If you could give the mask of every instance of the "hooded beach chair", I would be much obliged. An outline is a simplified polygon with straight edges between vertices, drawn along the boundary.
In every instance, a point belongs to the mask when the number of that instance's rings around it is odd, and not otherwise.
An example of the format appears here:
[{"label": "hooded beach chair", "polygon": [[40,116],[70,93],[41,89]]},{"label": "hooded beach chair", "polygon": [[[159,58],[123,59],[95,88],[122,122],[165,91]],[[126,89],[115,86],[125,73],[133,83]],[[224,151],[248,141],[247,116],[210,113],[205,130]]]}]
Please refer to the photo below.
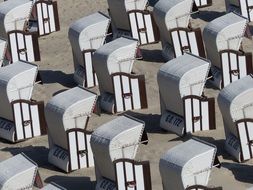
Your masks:
[{"label": "hooded beach chair", "polygon": [[0,68],[0,122],[0,137],[7,140],[11,142],[15,142],[24,140],[45,134],[46,132],[46,127],[44,115],[44,102],[37,102],[31,99],[34,86],[38,71],[38,66],[27,62],[19,61],[10,65]]},{"label": "hooded beach chair", "polygon": [[75,71],[74,75],[74,79],[76,83],[82,86],[87,87],[92,87],[98,85],[96,73],[93,68],[92,59],[93,53],[100,47],[104,44],[110,23],[110,18],[100,12],[98,12],[91,15],[82,18],[73,23],[70,27],[69,32],[69,38],[72,48],[74,64]]},{"label": "hooded beach chair", "polygon": [[117,190],[129,189],[142,190],[151,190],[151,185],[149,163],[148,161],[135,161],[135,157],[139,146],[142,143],[147,142],[147,135],[144,129],[144,122],[131,117],[126,115],[120,116],[113,120],[109,122],[104,124],[98,128],[94,131],[91,137],[91,146],[94,156],[96,173],[96,177],[97,181],[96,190],[104,190],[108,189]]},{"label": "hooded beach chair", "polygon": [[173,189],[178,190],[204,190],[215,189],[217,190],[222,188],[209,188],[207,187],[212,168],[219,165],[218,160],[215,158],[217,149],[216,146],[200,140],[198,139],[191,139],[168,150],[161,158],[159,163],[159,167],[163,186],[163,190],[169,190]]},{"label": "hooded beach chair", "polygon": [[24,154],[22,153],[1,162],[0,163],[0,189],[3,190],[8,190],[27,189],[32,190],[34,185],[37,187],[41,188],[43,186],[42,181],[39,174],[37,164],[30,159]]},{"label": "hooded beach chair", "polygon": [[233,156],[240,162],[253,158],[253,101],[252,97],[253,91],[253,76],[249,75],[225,87],[220,93],[218,97],[218,103],[222,114],[225,131],[226,137],[225,147],[228,152]]},{"label": "hooded beach chair", "polygon": [[213,78],[211,81],[217,88],[222,88],[231,83],[247,75],[252,72],[252,53],[246,53],[240,49],[241,45],[245,32],[248,21],[244,18],[234,13],[229,13],[216,19],[207,24],[205,28],[203,34],[208,58],[212,64],[211,72],[212,71]]},{"label": "hooded beach chair", "polygon": [[201,8],[209,6],[213,5],[212,4],[212,0],[194,0],[194,2],[196,6],[196,7]]},{"label": "hooded beach chair", "polygon": [[90,167],[94,166],[93,155],[90,146],[90,138],[92,131],[87,128],[88,122],[91,115],[93,111],[96,101],[97,95],[80,87],[76,87],[56,95],[48,102],[45,109],[45,113],[46,119],[48,126],[49,150],[48,161],[52,164],[65,171],[68,172],[82,168],[86,167]]},{"label": "hooded beach chair", "polygon": [[161,114],[160,127],[168,131],[172,131],[181,137],[187,133],[193,133],[198,131],[215,129],[215,117],[214,98],[207,98],[203,92],[210,66],[210,62],[202,58],[189,54],[184,54],[184,55],[172,60],[161,66],[157,77],[159,89],[161,106]]},{"label": "hooded beach chair", "polygon": [[111,42],[106,44],[98,49],[94,54],[93,59],[93,65],[95,70],[97,74],[101,96],[100,103],[101,108],[106,111],[112,113],[122,112],[122,111],[138,109],[147,108],[147,101],[145,85],[145,79],[144,75],[134,74],[132,71],[138,41],[127,37],[121,37]]},{"label": "hooded beach chair", "polygon": [[168,60],[178,57],[182,55],[186,52],[190,52],[195,55],[202,56],[200,57],[205,57],[205,53],[202,39],[201,30],[202,29],[198,28],[194,29],[190,27],[190,20],[193,3],[193,0],[159,0],[154,7],[154,17],[159,28],[161,37],[162,45],[163,50],[162,51],[163,56]]},{"label": "hooded beach chair", "polygon": [[141,45],[155,43],[159,41],[159,31],[155,22],[153,16],[152,12],[147,9],[148,0],[107,0],[109,7],[109,14],[112,19],[112,27],[114,39],[123,36],[121,35],[126,35],[138,40]]},{"label": "hooded beach chair", "polygon": [[27,61],[31,62],[40,60],[40,54],[38,42],[38,36],[37,32],[29,32],[27,24],[30,17],[31,12],[33,3],[31,0],[9,0],[0,4],[0,37],[8,40],[8,47],[10,51],[12,62],[15,62],[19,60]]},{"label": "hooded beach chair", "polygon": [[249,20],[250,23],[253,19],[253,1],[251,0],[225,0],[225,3],[227,12],[235,12],[241,15]]},{"label": "hooded beach chair", "polygon": [[34,31],[38,32],[38,35],[41,36],[47,35],[49,34],[60,30],[60,25],[58,11],[57,1],[53,0],[34,0],[31,16],[29,22],[29,31]]}]

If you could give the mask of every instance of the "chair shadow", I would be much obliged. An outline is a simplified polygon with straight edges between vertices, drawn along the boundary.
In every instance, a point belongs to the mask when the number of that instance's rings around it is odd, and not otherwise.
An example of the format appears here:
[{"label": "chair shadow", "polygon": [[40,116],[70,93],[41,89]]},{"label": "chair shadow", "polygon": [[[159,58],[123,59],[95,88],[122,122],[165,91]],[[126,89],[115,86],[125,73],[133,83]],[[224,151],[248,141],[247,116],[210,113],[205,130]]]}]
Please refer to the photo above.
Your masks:
[{"label": "chair shadow", "polygon": [[193,14],[192,17],[193,19],[197,19],[198,18],[204,21],[209,22],[213,20],[226,14],[225,10],[224,12],[210,11],[203,10],[203,11],[200,9],[199,13]]},{"label": "chair shadow", "polygon": [[71,88],[77,86],[73,79],[73,74],[67,74],[61,71],[43,70],[38,71],[40,72],[41,78],[43,83],[46,84],[58,83],[68,88]]},{"label": "chair shadow", "polygon": [[89,177],[81,177],[63,176],[56,175],[46,178],[45,181],[47,183],[54,182],[59,185],[69,190],[83,190],[85,189],[90,190],[94,190],[95,188],[96,183],[95,181],[91,181]]},{"label": "chair shadow", "polygon": [[150,62],[166,63],[166,61],[163,57],[162,54],[162,50],[155,50],[141,49],[141,52],[143,57],[143,61]]},{"label": "chair shadow", "polygon": [[225,168],[226,168],[232,172],[236,180],[240,181],[241,182],[248,183],[252,183],[253,175],[253,166],[251,165],[242,164],[236,163],[231,163],[225,162],[221,165]]},{"label": "chair shadow", "polygon": [[150,6],[154,7],[154,5],[160,0],[148,0]]}]

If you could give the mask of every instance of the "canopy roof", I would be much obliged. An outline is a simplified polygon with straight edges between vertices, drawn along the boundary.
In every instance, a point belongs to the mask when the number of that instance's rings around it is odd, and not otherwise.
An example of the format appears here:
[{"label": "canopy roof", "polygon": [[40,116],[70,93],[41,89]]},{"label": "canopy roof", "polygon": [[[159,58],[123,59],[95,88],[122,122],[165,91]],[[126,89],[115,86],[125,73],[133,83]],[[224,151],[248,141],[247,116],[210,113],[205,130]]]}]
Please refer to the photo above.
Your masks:
[{"label": "canopy roof", "polygon": [[27,62],[22,61],[18,61],[14,63],[4,67],[0,68],[0,103],[1,107],[6,109],[0,109],[0,117],[4,118],[5,119],[13,121],[13,115],[11,103],[12,101],[21,99],[26,100],[30,100],[32,95],[33,89],[37,75],[38,71],[38,66]]},{"label": "canopy roof", "polygon": [[161,157],[159,165],[160,172],[165,190],[172,189],[184,189],[189,186],[196,185],[200,185],[207,186],[208,182],[217,148],[213,145],[196,139],[191,139],[174,147],[169,150]]},{"label": "canopy roof", "polygon": [[161,98],[166,105],[166,109],[171,111],[182,116],[183,114],[183,103],[182,98],[185,96],[192,95],[201,96],[203,92],[204,87],[209,70],[210,66],[210,62],[209,61],[193,55],[191,54],[184,54],[184,55],[174,59],[161,66],[157,77],[160,94]]},{"label": "canopy roof", "polygon": [[203,37],[205,44],[208,58],[211,60],[212,64],[220,68],[221,67],[219,53],[220,51],[228,49],[238,51],[240,47],[246,28],[248,22],[247,19],[241,16],[234,13],[229,13],[216,19],[208,23],[205,27],[203,33]]},{"label": "canopy roof", "polygon": [[27,157],[23,154],[19,154],[13,157],[1,162],[0,163],[0,188],[1,190],[20,189],[27,189],[28,187],[32,188],[37,170],[38,166],[34,163]]},{"label": "canopy roof", "polygon": [[49,132],[51,137],[54,144],[66,149],[68,149],[68,145],[67,141],[66,130],[74,128],[85,129],[85,124],[88,118],[92,112],[94,108],[97,96],[97,95],[81,87],[76,87],[69,90],[63,92],[54,96],[47,104],[45,110],[45,114]]},{"label": "canopy roof", "polygon": [[9,1],[2,2],[0,5],[0,37],[6,38],[7,37],[6,33],[10,31],[17,30],[21,30],[23,31],[25,24],[25,22],[29,19],[32,8],[33,1],[29,0],[7,0]]},{"label": "canopy roof", "polygon": [[219,94],[218,99],[219,108],[220,108],[223,118],[225,128],[227,132],[231,132],[233,134],[238,137],[236,126],[234,122],[241,119],[248,118],[253,118],[253,81],[252,74],[251,76],[247,76],[234,82],[223,88]]},{"label": "canopy roof", "polygon": [[115,182],[115,177],[114,170],[113,161],[117,159],[123,158],[134,159],[141,140],[144,129],[144,122],[128,116],[120,116],[115,119],[109,122],[104,124],[98,128],[94,131],[91,137],[91,141],[90,141],[92,149],[94,156],[96,167],[102,176]]},{"label": "canopy roof", "polygon": [[94,53],[93,60],[93,65],[97,75],[99,83],[100,88],[102,91],[109,92],[113,93],[113,87],[111,78],[111,74],[118,72],[129,73],[133,72],[132,71],[133,64],[135,59],[135,55],[138,43],[138,41],[134,39],[125,37],[121,37],[111,42],[106,44],[101,47]]},{"label": "canopy roof", "polygon": [[170,39],[169,31],[173,29],[181,27],[184,28],[188,28],[191,11],[192,10],[193,0],[160,0],[155,4],[153,12],[155,20],[159,28],[161,35],[162,38],[166,41],[170,41],[169,37]]}]

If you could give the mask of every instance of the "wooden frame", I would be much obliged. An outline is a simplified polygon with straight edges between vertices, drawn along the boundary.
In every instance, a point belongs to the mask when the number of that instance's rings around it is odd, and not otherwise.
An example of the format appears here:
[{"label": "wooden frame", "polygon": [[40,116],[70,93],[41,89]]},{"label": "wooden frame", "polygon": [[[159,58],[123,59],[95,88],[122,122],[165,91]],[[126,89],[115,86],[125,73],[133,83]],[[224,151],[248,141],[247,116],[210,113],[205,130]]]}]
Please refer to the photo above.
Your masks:
[{"label": "wooden frame", "polygon": [[242,51],[228,50],[224,50],[219,52],[220,56],[222,76],[222,88],[223,88],[229,84],[239,79],[252,73],[253,73],[252,62],[252,54],[250,53],[245,53]]},{"label": "wooden frame", "polygon": [[[88,131],[84,129],[73,128],[66,131],[67,137],[68,146],[69,158],[69,171],[71,171],[79,169],[86,167],[88,168],[94,166],[93,154],[90,145],[89,145],[92,132],[93,131]],[[88,121],[87,119],[86,126],[87,126]],[[71,141],[76,141],[74,142]]]},{"label": "wooden frame", "polygon": [[15,62],[19,60],[27,61],[29,62],[40,61],[40,53],[38,39],[38,34],[35,32],[28,32],[16,30],[15,30],[7,33],[8,37],[8,43],[12,60],[12,62]]},{"label": "wooden frame", "polygon": [[174,51],[174,56],[175,58],[180,56],[184,54],[184,52],[189,52],[193,54],[194,55],[199,56],[204,58],[206,57],[204,47],[201,30],[200,28],[193,29],[189,28],[176,28],[169,31],[171,40],[172,40],[172,43]]},{"label": "wooden frame", "polygon": [[216,129],[215,118],[215,99],[213,98],[208,98],[204,96],[198,97],[200,96],[198,96],[192,95],[183,97],[184,111],[185,132],[185,134],[189,132],[193,133],[197,131],[207,130],[211,130]]},{"label": "wooden frame", "polygon": [[113,162],[115,170],[116,182],[117,189],[124,190],[132,189],[137,190],[143,190],[143,189],[147,190],[151,190],[151,183],[150,166],[149,161],[145,161],[139,162],[129,159],[118,159]]},{"label": "wooden frame", "polygon": [[253,158],[253,119],[250,119],[247,118],[243,119],[236,121],[237,130],[240,144],[241,158],[242,161],[245,161],[250,159]]},{"label": "wooden frame", "polygon": [[15,128],[15,141],[20,141],[37,136],[43,135],[47,133],[46,126],[46,124],[44,112],[44,102],[40,102],[24,100],[20,99],[12,102],[11,103],[13,111],[14,124]]},{"label": "wooden frame", "polygon": [[34,17],[36,17],[38,24],[38,32],[39,36],[42,36],[47,35],[53,32],[58,31],[60,30],[60,26],[59,19],[58,10],[57,1],[50,1],[52,0],[47,1],[43,0],[38,0],[40,1],[36,1],[34,5],[35,13]]},{"label": "wooden frame", "polygon": [[132,10],[127,12],[129,20],[129,22],[131,33],[133,38],[138,39],[138,40],[140,43],[140,45],[144,45],[149,44],[158,43],[160,39],[160,35],[159,30],[155,22],[152,12],[148,10]]},{"label": "wooden frame", "polygon": [[111,74],[114,93],[115,101],[115,112],[120,112],[128,110],[139,109],[143,109],[148,107],[147,103],[147,99],[145,83],[145,76],[143,75],[137,75],[118,72],[118,73]]}]

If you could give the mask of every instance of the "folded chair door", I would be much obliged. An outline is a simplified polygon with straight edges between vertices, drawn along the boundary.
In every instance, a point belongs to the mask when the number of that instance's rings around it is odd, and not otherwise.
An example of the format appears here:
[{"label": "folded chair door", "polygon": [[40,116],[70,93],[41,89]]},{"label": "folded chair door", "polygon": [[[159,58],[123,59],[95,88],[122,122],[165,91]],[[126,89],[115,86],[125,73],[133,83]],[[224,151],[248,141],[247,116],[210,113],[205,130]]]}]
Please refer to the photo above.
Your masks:
[{"label": "folded chair door", "polygon": [[240,5],[240,9],[242,16],[243,16],[249,19],[250,23],[253,19],[253,1],[251,0],[239,0]]},{"label": "folded chair door", "polygon": [[189,52],[195,55],[205,58],[205,55],[203,42],[202,38],[201,29],[199,28],[195,29],[183,28],[177,28],[170,31],[170,33],[171,38],[174,51],[174,56],[177,57],[178,57],[184,54],[184,52]]},{"label": "folded chair door", "polygon": [[244,161],[253,158],[253,119],[241,119],[243,120],[238,120],[236,123],[238,132],[239,140],[240,138],[241,154],[241,160]]},{"label": "folded chair door", "polygon": [[69,167],[70,167],[69,171],[71,171],[79,169],[86,167],[90,167],[94,166],[94,162],[92,150],[90,145],[90,141],[91,133],[93,133],[82,129],[75,128],[66,131],[67,135],[68,144],[69,154],[69,160],[70,164]]},{"label": "folded chair door", "polygon": [[12,59],[12,62],[15,62],[19,60],[27,61],[29,62],[40,61],[40,53],[38,41],[38,34],[35,32],[29,32],[14,30],[16,31],[12,31],[7,34],[8,36],[9,46]]},{"label": "folded chair door", "polygon": [[252,54],[250,53],[246,53],[238,51],[230,50],[224,50],[220,52],[221,63],[222,75],[222,87],[224,87],[233,82],[248,75],[248,74],[252,73]]},{"label": "folded chair door", "polygon": [[12,104],[14,121],[15,125],[15,137],[16,141],[18,141],[46,134],[46,126],[44,114],[44,103],[42,102],[36,102],[25,100],[17,100],[10,103]]},{"label": "folded chair door", "polygon": [[114,73],[113,75],[112,73],[112,78],[114,90],[115,99],[116,107],[116,112],[120,112],[130,110],[147,108],[147,100],[146,93],[145,80],[145,76],[143,75],[136,75],[124,73]]},{"label": "folded chair door", "polygon": [[183,98],[184,106],[185,126],[185,133],[189,133],[187,132],[193,133],[198,131],[209,130],[215,129],[215,113],[214,98],[210,98],[195,96],[191,95]]},{"label": "folded chair door", "polygon": [[40,1],[36,1],[35,5],[36,9],[36,13],[38,24],[38,31],[40,36],[46,35],[56,31],[59,31],[60,29],[58,13],[57,1],[50,1],[38,0]]},{"label": "folded chair door", "polygon": [[117,189],[122,190],[151,190],[151,182],[150,169],[150,165],[148,161],[138,162],[133,160],[127,159],[120,159],[114,161],[115,170],[116,178],[116,183]]},{"label": "folded chair door", "polygon": [[212,5],[212,0],[195,0],[195,3],[198,8],[200,8],[210,6]]},{"label": "folded chair door", "polygon": [[141,11],[143,10],[133,10],[128,12],[129,20],[131,29],[131,33],[133,38],[138,39],[141,45],[149,44],[158,42],[159,40],[159,30],[155,22],[153,17],[152,12],[151,12],[147,10]]}]

